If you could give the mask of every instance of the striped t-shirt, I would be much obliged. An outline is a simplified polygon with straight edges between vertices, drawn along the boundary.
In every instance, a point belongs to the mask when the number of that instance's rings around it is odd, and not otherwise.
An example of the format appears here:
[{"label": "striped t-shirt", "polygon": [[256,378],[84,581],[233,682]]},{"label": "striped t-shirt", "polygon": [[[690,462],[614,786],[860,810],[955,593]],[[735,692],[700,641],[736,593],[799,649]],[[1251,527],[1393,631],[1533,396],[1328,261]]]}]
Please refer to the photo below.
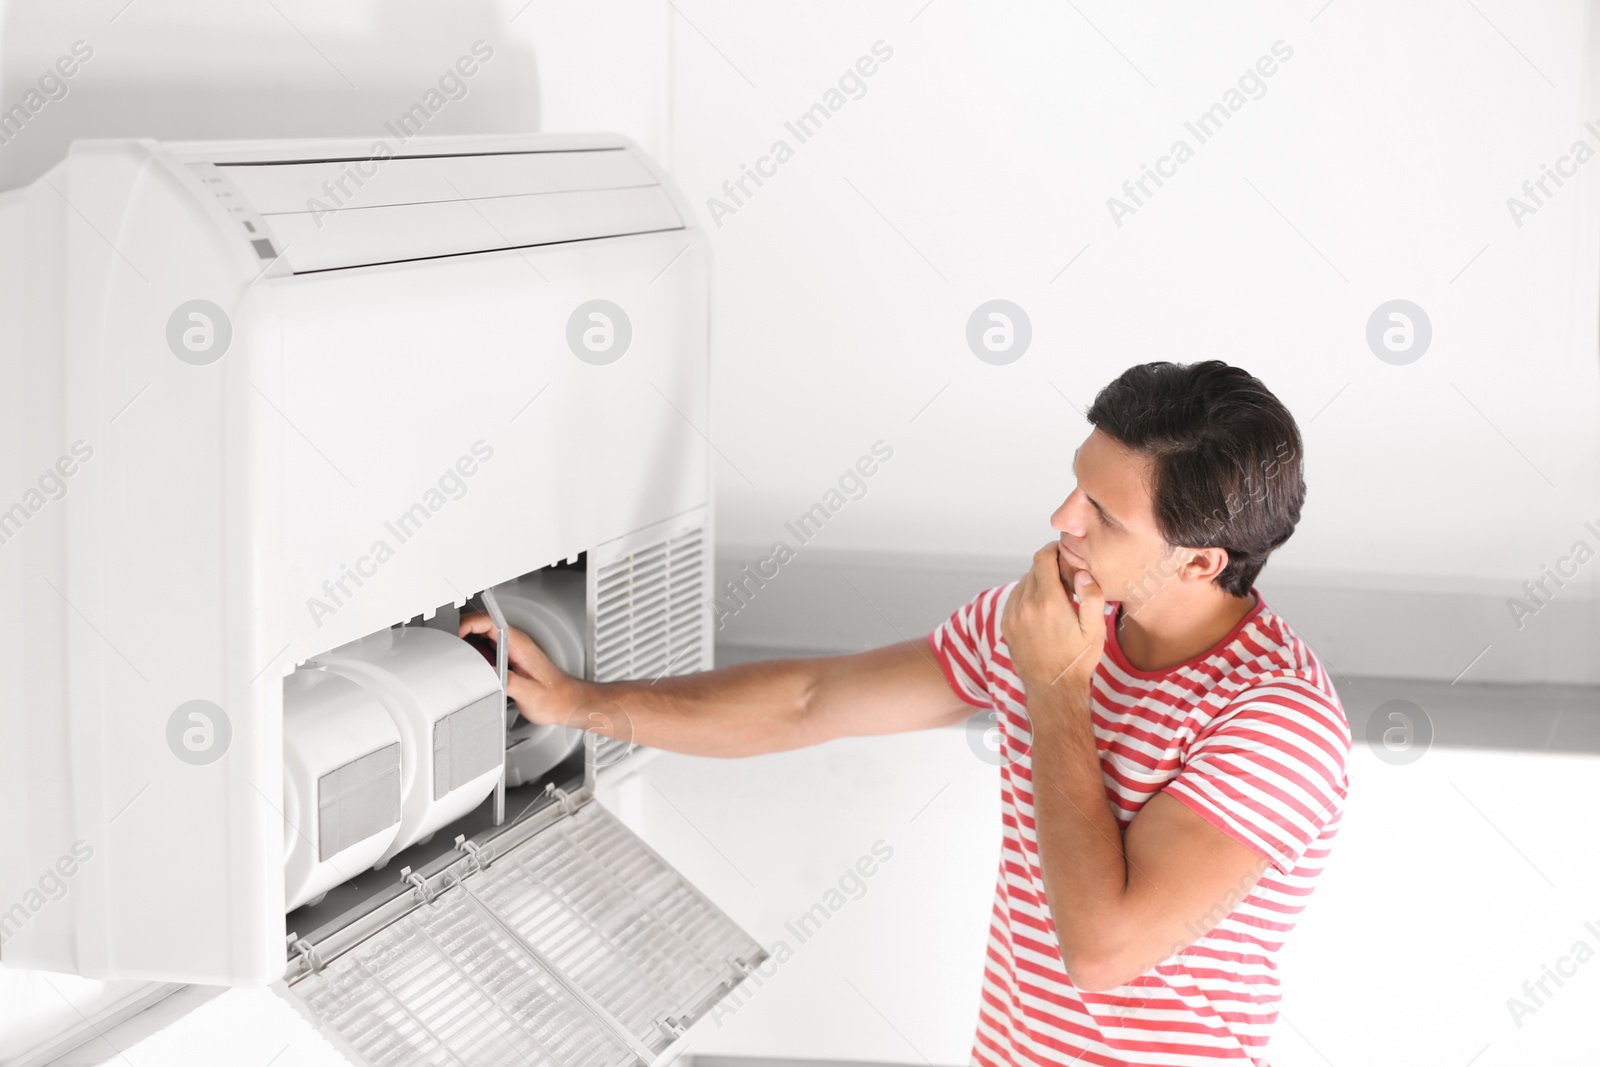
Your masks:
[{"label": "striped t-shirt", "polygon": [[1164,672],[1144,672],[1130,665],[1116,639],[1117,602],[1107,602],[1107,645],[1091,681],[1093,723],[1109,805],[1124,828],[1150,798],[1163,790],[1272,863],[1251,891],[1220,923],[1181,952],[1120,987],[1098,993],[1077,989],[1066,974],[1046,896],[1035,830],[1029,727],[1024,692],[999,631],[1003,605],[1015,583],[981,593],[930,635],[929,641],[951,686],[964,700],[991,711],[1001,783],[1003,842],[977,1029],[970,1063],[984,1067],[1079,1064],[1083,1067],[1213,1065],[1221,1062],[1262,1065],[1280,997],[1276,957],[1310,896],[1337,832],[1347,790],[1348,725],[1333,685],[1312,651],[1261,597],[1242,621],[1209,651]]}]

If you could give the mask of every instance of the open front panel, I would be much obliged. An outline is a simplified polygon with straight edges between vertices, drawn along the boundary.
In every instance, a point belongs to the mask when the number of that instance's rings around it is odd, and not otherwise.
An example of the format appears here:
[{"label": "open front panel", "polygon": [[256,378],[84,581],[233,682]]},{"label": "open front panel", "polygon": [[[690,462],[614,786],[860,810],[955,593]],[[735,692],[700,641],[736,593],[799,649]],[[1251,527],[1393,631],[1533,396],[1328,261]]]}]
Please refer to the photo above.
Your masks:
[{"label": "open front panel", "polygon": [[707,1009],[743,977],[740,961],[753,962],[760,947],[597,804],[589,804],[574,819],[564,821],[496,862],[487,873],[466,878],[466,885],[514,931],[591,994],[631,1033],[658,1052],[673,1021],[687,1023]]},{"label": "open front panel", "polygon": [[439,893],[311,972],[290,981],[287,991],[356,1063],[381,1067],[403,1064],[452,1065],[506,1064],[593,1065],[648,1063],[729,992],[767,953],[598,803],[589,802],[502,854],[493,853],[486,867],[465,864],[438,877]]}]

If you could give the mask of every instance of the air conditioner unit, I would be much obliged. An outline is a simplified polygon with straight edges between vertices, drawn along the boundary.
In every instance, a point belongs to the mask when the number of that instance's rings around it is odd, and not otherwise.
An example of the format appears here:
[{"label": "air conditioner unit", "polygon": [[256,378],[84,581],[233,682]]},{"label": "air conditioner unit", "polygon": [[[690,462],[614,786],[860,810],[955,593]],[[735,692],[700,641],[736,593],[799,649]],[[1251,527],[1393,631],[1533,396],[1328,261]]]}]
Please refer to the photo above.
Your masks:
[{"label": "air conditioner unit", "polygon": [[460,610],[470,605],[532,633],[567,669],[603,680],[682,674],[712,665],[710,476],[707,440],[707,243],[679,196],[631,143],[608,136],[415,138],[391,156],[356,141],[217,142],[83,141],[36,183],[0,197],[0,433],[0,584],[8,606],[0,630],[0,963],[171,987],[274,984],[357,1062],[647,1063],[765,957],[762,948],[593,800],[594,783],[630,746],[564,727],[532,727],[506,705],[504,667],[455,635]]}]

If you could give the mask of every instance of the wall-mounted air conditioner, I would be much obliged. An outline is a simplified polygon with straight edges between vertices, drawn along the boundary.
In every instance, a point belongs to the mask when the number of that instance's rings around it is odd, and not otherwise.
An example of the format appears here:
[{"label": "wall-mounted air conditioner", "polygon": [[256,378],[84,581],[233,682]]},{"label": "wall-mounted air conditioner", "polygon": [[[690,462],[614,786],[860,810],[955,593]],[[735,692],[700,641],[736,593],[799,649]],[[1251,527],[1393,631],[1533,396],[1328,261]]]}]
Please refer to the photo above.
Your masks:
[{"label": "wall-mounted air conditioner", "polygon": [[598,679],[649,678],[710,667],[710,486],[707,443],[707,245],[681,201],[637,149],[615,137],[420,138],[382,159],[360,142],[171,143],[86,140],[33,185],[0,197],[0,494],[0,809],[0,963],[174,987],[275,984],[358,1063],[647,1063],[743,977],[762,949],[592,799],[595,774],[627,753],[628,743],[524,722],[506,702],[503,664],[455,635],[460,610],[470,605],[533,634],[564,668]]}]

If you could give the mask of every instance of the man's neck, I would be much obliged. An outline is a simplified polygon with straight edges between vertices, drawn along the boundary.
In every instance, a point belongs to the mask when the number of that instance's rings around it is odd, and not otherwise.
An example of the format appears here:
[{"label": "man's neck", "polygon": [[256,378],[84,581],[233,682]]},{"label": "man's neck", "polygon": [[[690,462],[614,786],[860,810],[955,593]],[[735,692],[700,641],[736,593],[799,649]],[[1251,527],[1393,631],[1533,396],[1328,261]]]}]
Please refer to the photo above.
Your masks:
[{"label": "man's neck", "polygon": [[1152,600],[1130,610],[1126,605],[1118,614],[1117,643],[1130,664],[1141,671],[1159,672],[1181,664],[1209,650],[1225,637],[1256,605],[1254,594],[1240,598],[1221,592],[1195,601],[1179,602],[1171,598]]}]

